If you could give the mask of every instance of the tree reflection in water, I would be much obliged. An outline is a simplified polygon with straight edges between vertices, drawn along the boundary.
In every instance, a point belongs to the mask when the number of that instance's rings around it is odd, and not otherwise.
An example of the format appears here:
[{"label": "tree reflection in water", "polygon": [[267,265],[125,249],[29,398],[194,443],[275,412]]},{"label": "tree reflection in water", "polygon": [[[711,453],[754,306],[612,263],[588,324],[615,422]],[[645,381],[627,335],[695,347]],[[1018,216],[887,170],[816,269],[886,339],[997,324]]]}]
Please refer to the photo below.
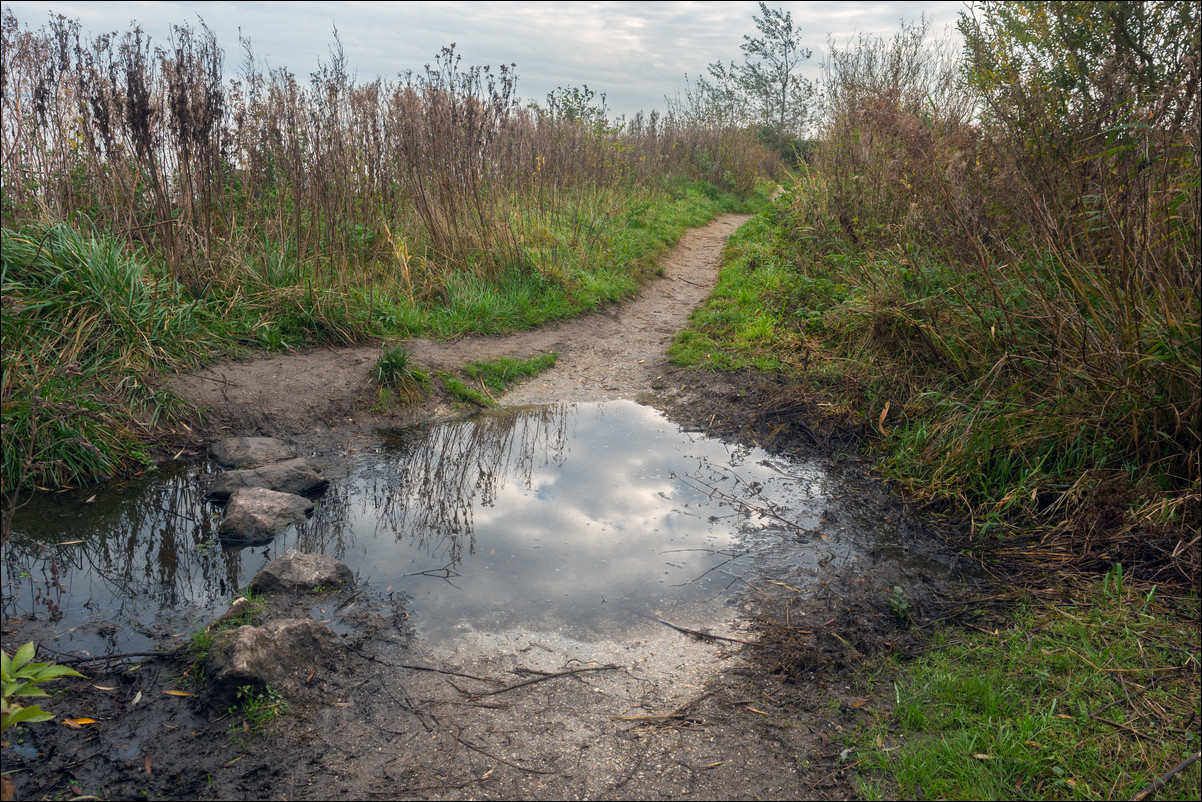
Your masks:
[{"label": "tree reflection in water", "polygon": [[529,490],[535,468],[561,464],[566,456],[572,418],[569,405],[559,404],[483,413],[471,419],[394,431],[386,439],[388,450],[376,468],[365,480],[360,504],[376,518],[376,532],[387,531],[399,539],[412,540],[426,553],[454,567],[462,560],[464,546],[471,555],[476,547],[472,513],[475,505],[492,506],[508,482],[518,482]]}]

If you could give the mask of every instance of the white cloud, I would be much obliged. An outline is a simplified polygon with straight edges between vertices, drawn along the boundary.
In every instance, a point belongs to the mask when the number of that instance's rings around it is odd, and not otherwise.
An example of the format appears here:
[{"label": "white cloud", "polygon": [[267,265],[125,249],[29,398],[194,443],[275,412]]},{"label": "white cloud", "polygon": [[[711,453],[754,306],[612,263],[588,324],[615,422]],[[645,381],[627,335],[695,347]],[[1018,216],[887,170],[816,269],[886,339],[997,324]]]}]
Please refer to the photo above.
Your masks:
[{"label": "white cloud", "polygon": [[[272,67],[286,67],[303,80],[328,56],[334,27],[339,31],[349,65],[361,81],[423,68],[443,46],[454,43],[465,64],[517,64],[519,94],[538,101],[558,86],[587,86],[606,95],[612,113],[630,114],[639,109],[663,108],[665,98],[683,85],[684,75],[700,76],[711,62],[740,60],[743,35],[755,33],[752,17],[760,12],[754,2],[509,2],[505,3],[443,2],[400,3],[348,2],[33,2],[5,2],[23,24],[40,28],[54,12],[80,21],[86,32],[125,31],[135,19],[157,43],[166,44],[172,24],[207,22],[226,51],[227,69],[234,71],[240,60],[238,29],[252,41],[256,54]],[[815,55],[806,72],[814,78],[829,33],[838,43],[857,33],[890,34],[901,18],[916,19],[925,12],[938,32],[954,22],[962,4],[947,2],[882,2],[874,3],[790,2],[769,4],[789,9]]]}]

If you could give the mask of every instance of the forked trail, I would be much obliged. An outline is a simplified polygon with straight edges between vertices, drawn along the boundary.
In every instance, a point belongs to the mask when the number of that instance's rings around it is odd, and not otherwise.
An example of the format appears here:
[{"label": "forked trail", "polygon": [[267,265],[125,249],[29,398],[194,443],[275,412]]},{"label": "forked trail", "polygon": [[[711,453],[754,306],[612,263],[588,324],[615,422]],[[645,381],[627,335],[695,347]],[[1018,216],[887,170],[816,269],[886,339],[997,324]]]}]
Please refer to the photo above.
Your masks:
[{"label": "forked trail", "polygon": [[[429,369],[454,369],[468,362],[505,356],[523,358],[553,350],[560,356],[556,366],[526,384],[512,388],[501,400],[507,405],[634,398],[650,389],[663,370],[667,345],[715,285],[726,240],[748,217],[743,215],[723,215],[707,226],[689,231],[663,261],[663,275],[648,282],[632,301],[550,327],[499,337],[471,336],[452,341],[412,340],[403,343],[418,364]],[[303,435],[367,423],[368,410],[375,398],[368,374],[380,351],[376,346],[345,348],[320,348],[309,352],[218,364],[192,375],[175,378],[171,386],[181,397],[207,411],[205,430],[213,433]],[[437,408],[426,408],[418,416],[437,413]]]}]

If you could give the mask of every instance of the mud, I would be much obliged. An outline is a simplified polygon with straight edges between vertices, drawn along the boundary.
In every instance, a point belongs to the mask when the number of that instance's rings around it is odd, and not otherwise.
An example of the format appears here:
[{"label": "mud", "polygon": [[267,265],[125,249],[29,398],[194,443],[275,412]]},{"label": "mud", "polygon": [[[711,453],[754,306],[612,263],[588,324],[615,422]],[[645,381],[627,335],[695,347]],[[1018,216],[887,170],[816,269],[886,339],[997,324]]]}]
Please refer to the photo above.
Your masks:
[{"label": "mud", "polygon": [[[633,398],[652,403],[689,427],[758,444],[773,452],[830,455],[855,514],[830,526],[888,527],[899,535],[856,564],[832,567],[815,591],[800,591],[796,566],[784,564],[741,594],[735,624],[710,630],[707,620],[644,620],[623,642],[603,647],[564,636],[470,634],[451,650],[429,651],[414,639],[399,602],[375,588],[342,613],[354,644],[339,672],[314,678],[283,715],[256,733],[241,726],[242,717],[163,690],[186,688],[191,663],[183,655],[82,666],[89,679],[74,682],[50,705],[62,716],[95,718],[78,730],[59,723],[33,724],[3,755],[20,799],[92,794],[102,798],[660,799],[853,798],[859,793],[841,734],[858,721],[890,708],[890,698],[851,683],[851,671],[871,654],[920,650],[925,630],[944,616],[963,571],[910,510],[871,478],[868,464],[854,456],[855,431],[826,427],[804,417],[805,403],[771,380],[676,371],[666,364],[663,348],[713,286],[723,243],[744,218],[730,216],[686,236],[657,279],[627,305],[556,327],[507,337],[407,343],[417,363],[435,370],[502,355],[522,357],[551,350],[561,354],[557,367],[503,396],[503,404]],[[367,377],[378,347],[314,352],[222,365],[173,383],[177,393],[212,411],[167,445],[171,451],[216,435],[283,435],[329,465],[375,441],[375,428],[453,412],[443,399],[396,416],[371,413],[376,398]],[[20,642],[20,623],[5,622],[5,644]],[[889,600],[899,591],[909,608],[903,618]],[[347,599],[331,595],[324,602],[336,609]]]}]

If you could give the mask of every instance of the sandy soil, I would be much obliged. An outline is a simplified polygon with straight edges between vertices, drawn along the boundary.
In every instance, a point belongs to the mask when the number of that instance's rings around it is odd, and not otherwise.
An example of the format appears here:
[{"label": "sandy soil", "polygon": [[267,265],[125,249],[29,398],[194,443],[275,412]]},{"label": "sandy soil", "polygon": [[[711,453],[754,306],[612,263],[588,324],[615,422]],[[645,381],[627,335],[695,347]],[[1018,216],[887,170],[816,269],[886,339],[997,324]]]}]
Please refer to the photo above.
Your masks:
[{"label": "sandy soil", "polygon": [[[106,798],[471,799],[745,799],[854,798],[858,793],[840,735],[849,725],[890,707],[890,699],[847,683],[845,673],[862,655],[878,649],[904,650],[911,637],[879,610],[886,589],[896,582],[907,586],[919,622],[938,601],[885,554],[855,569],[831,573],[825,591],[803,600],[782,592],[749,607],[734,625],[713,633],[726,640],[701,640],[652,621],[627,642],[598,646],[562,638],[474,635],[450,653],[428,653],[412,642],[399,610],[360,604],[359,637],[342,670],[315,680],[308,696],[294,700],[289,714],[243,748],[229,740],[230,719],[201,704],[162,695],[183,669],[169,659],[148,660],[136,671],[117,671],[73,686],[72,715],[89,715],[111,724],[82,732],[55,725],[36,725],[30,732],[40,758],[6,754],[21,799],[80,793]],[[786,417],[774,383],[671,370],[663,349],[714,285],[724,242],[746,218],[728,215],[687,235],[664,263],[664,273],[628,304],[555,327],[506,337],[406,342],[417,363],[432,369],[457,367],[470,360],[556,351],[557,367],[503,396],[504,404],[650,398],[680,420],[789,450],[815,440],[803,420]],[[220,365],[173,383],[176,392],[211,412],[191,429],[196,437],[271,433],[305,444],[329,461],[371,439],[374,428],[452,411],[438,399],[396,418],[368,412],[376,399],[367,377],[379,348],[329,349]],[[863,463],[844,459],[845,480],[866,498],[877,498],[880,516],[907,517],[907,511],[864,476]],[[755,648],[740,644],[763,636],[767,620],[777,620],[776,633]],[[135,708],[128,703],[138,693],[153,701]],[[915,523],[915,542],[931,542]],[[676,621],[687,629],[705,622]]]}]

